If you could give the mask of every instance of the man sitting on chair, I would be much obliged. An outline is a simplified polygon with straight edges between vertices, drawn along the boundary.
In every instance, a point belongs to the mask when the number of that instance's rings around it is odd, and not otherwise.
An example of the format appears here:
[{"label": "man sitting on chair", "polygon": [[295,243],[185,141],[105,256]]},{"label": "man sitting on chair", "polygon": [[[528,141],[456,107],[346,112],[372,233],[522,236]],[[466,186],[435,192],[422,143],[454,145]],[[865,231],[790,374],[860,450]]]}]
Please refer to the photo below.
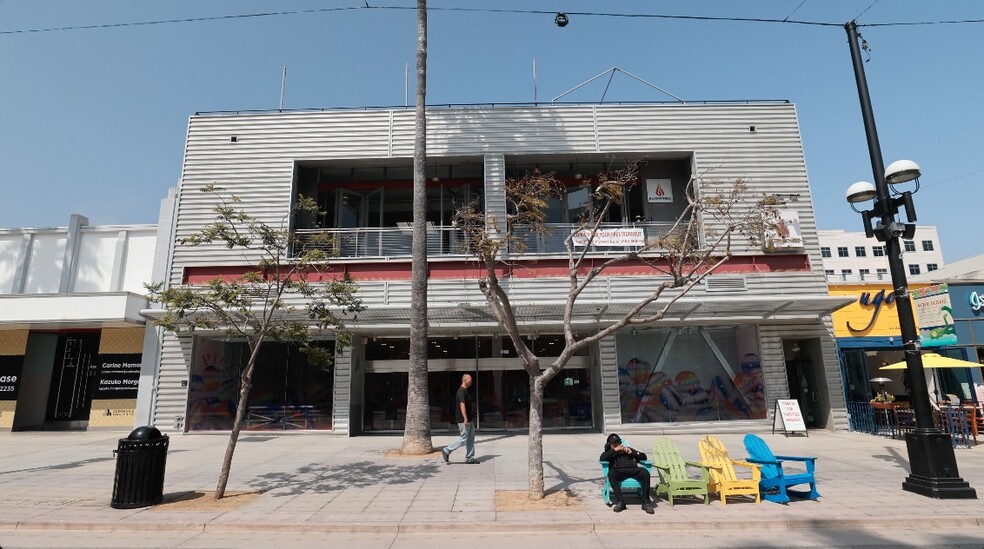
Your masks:
[{"label": "man sitting on chair", "polygon": [[642,509],[649,514],[654,514],[654,508],[650,500],[650,474],[644,467],[640,467],[638,463],[647,459],[646,454],[624,445],[617,434],[610,434],[607,440],[604,451],[598,460],[609,462],[609,481],[615,497],[613,511],[617,513],[626,509],[623,499],[621,484],[625,479],[634,478],[642,487]]}]

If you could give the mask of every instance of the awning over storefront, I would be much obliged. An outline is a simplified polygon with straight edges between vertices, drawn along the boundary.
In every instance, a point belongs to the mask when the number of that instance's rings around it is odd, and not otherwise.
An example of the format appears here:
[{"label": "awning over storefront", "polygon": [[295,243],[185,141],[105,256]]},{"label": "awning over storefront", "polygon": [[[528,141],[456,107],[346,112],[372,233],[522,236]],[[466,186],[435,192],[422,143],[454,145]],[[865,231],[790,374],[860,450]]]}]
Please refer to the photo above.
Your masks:
[{"label": "awning over storefront", "polygon": [[0,296],[0,326],[65,328],[79,326],[123,326],[142,325],[146,322],[139,312],[148,305],[144,296],[126,292],[108,294],[104,293],[92,294],[62,294],[6,295]]},{"label": "awning over storefront", "polygon": [[[663,322],[698,323],[768,322],[777,321],[815,321],[857,300],[852,296],[824,296],[716,297],[712,299],[682,298],[672,303],[666,313]],[[431,329],[461,330],[494,329],[499,326],[486,302],[437,303],[428,305],[428,324]],[[404,306],[372,306],[346,320],[347,325],[352,331],[369,330],[398,330],[409,329],[411,309]],[[590,326],[602,326],[611,324],[633,309],[639,301],[613,301],[603,302],[581,301],[576,304],[573,316],[575,325]],[[564,302],[513,302],[514,312],[521,326],[536,327],[561,327],[563,322]],[[649,305],[642,311],[642,316],[653,314],[660,310],[669,300],[663,300]],[[144,309],[139,313],[149,319],[159,318],[164,312],[157,309]],[[297,310],[298,320],[306,318],[302,310]]]}]

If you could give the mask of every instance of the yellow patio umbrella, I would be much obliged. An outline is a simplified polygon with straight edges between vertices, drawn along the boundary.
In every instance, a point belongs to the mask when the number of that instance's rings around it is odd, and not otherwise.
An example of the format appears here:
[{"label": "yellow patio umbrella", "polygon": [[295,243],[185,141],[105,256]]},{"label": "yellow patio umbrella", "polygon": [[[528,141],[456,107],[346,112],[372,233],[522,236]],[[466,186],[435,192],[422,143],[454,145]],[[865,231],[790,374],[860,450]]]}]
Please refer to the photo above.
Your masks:
[{"label": "yellow patio umbrella", "polygon": [[[981,364],[974,362],[946,357],[936,353],[923,353],[922,359],[924,370],[952,368],[965,368],[980,367]],[[936,394],[937,402],[940,397],[940,381],[926,371],[927,377],[927,382],[931,381],[935,386],[930,392]],[[907,368],[907,363],[904,361],[899,362],[880,367],[879,370],[903,370]]]},{"label": "yellow patio umbrella", "polygon": [[[926,353],[922,355],[923,367],[930,369],[953,368],[962,368],[981,367],[979,363],[947,357],[934,353]],[[907,368],[907,364],[904,360],[900,362],[894,363],[878,368],[881,370],[903,370]]]}]

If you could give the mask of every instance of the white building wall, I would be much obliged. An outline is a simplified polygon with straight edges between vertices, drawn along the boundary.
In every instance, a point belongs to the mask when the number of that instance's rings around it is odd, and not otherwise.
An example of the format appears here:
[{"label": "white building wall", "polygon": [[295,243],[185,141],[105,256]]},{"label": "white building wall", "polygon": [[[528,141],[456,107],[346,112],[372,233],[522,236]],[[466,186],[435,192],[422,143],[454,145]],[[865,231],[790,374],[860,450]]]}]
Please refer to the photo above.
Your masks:
[{"label": "white building wall", "polygon": [[62,274],[67,239],[67,232],[60,232],[40,233],[35,234],[32,241],[23,293],[27,294],[48,293],[55,293],[59,291]]},{"label": "white building wall", "polygon": [[[428,155],[433,157],[480,156],[491,154],[512,155],[652,153],[686,155],[694,153],[694,171],[703,178],[702,188],[710,192],[720,187],[719,183],[743,179],[750,185],[747,203],[773,192],[789,199],[785,207],[798,212],[804,244],[813,265],[819,265],[815,220],[795,107],[787,103],[692,105],[683,104],[431,109],[428,113]],[[414,111],[369,110],[195,116],[190,119],[181,183],[176,238],[185,238],[214,219],[214,198],[198,191],[208,183],[231,189],[242,199],[241,206],[267,223],[280,225],[289,213],[295,161],[412,158]],[[195,265],[243,264],[241,252],[216,245],[176,248],[171,282],[178,282],[183,267]],[[739,238],[733,245],[737,253],[762,253]]]},{"label": "white building wall", "polygon": [[72,288],[72,292],[107,292],[112,291],[113,272],[116,267],[114,261],[117,244],[117,233],[105,231],[85,231],[82,236],[80,244],[78,265]]},{"label": "white building wall", "polygon": [[13,293],[13,287],[18,271],[24,239],[23,235],[19,233],[9,233],[5,234],[0,234],[0,294],[6,294]]},{"label": "white building wall", "polygon": [[119,290],[141,294],[146,293],[145,283],[154,282],[152,273],[155,256],[155,247],[157,239],[156,227],[145,231],[138,231],[130,232],[126,250],[126,258],[122,275],[122,286]]}]

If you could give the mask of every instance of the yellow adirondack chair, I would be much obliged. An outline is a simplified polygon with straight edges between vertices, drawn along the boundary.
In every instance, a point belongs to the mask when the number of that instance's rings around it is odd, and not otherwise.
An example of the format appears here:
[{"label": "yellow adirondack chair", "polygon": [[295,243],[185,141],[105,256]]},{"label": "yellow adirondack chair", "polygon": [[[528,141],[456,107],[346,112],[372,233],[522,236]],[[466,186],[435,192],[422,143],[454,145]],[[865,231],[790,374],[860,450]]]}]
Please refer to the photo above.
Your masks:
[{"label": "yellow adirondack chair", "polygon": [[[702,438],[699,443],[699,450],[703,464],[709,467],[710,479],[707,491],[719,494],[722,504],[727,504],[727,496],[740,495],[750,495],[755,497],[756,504],[760,503],[761,499],[759,488],[761,473],[759,466],[743,460],[735,460],[730,457],[722,442],[715,437],[709,435]],[[750,469],[752,478],[738,478],[734,466],[744,467]]]}]

